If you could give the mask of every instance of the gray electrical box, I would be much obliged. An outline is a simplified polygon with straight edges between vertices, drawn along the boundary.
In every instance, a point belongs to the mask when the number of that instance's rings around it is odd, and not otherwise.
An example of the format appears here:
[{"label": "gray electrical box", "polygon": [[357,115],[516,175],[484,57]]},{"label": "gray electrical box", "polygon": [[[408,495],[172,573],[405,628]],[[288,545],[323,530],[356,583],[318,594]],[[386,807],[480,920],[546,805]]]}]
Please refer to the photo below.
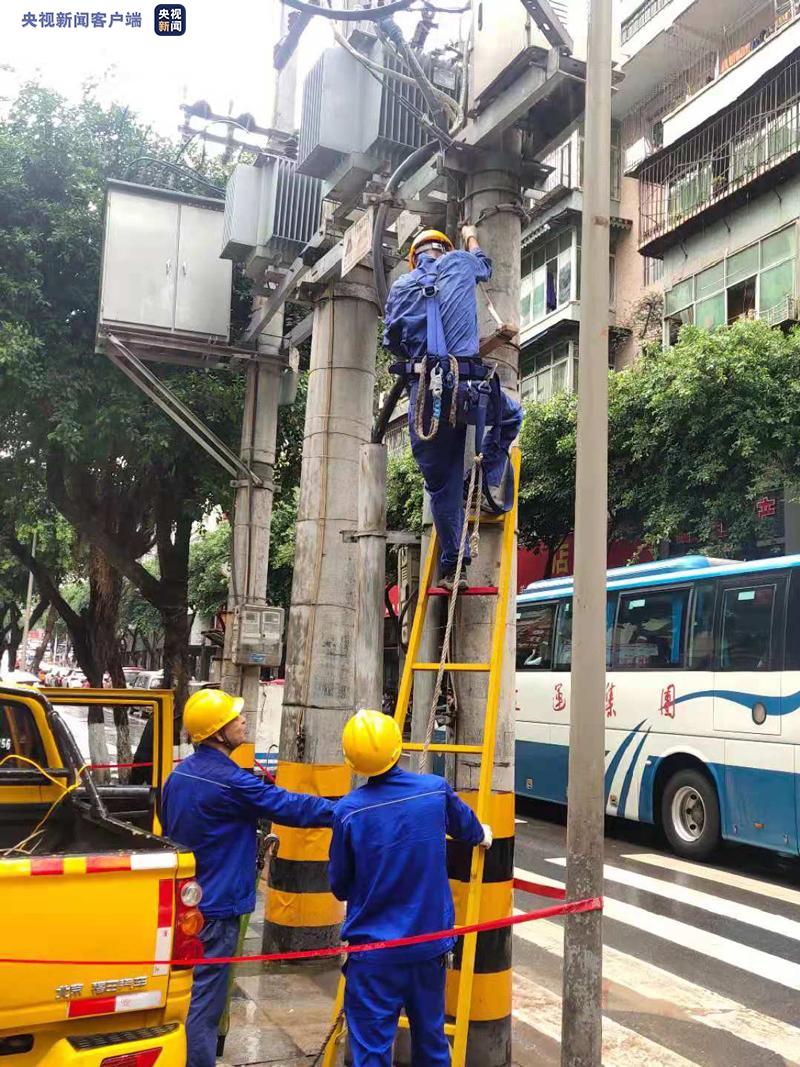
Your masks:
[{"label": "gray electrical box", "polygon": [[100,330],[134,328],[181,336],[227,341],[229,334],[232,276],[231,264],[218,258],[223,228],[223,202],[110,180],[107,192],[98,325]]},{"label": "gray electrical box", "polygon": [[250,666],[277,667],[281,663],[283,647],[284,609],[258,605],[246,604],[236,608],[233,617],[232,647],[233,659],[237,665]]}]

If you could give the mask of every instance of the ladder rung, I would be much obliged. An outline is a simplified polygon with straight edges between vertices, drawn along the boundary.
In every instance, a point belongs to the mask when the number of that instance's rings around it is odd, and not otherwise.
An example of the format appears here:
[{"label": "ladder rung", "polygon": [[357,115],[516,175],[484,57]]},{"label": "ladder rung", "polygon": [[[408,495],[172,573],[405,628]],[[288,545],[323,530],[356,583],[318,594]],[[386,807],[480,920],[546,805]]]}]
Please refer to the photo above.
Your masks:
[{"label": "ladder rung", "polygon": [[[507,513],[504,513],[497,515],[481,512],[480,518],[479,520],[481,524],[498,524],[504,522]],[[469,524],[472,525],[476,519],[473,513],[469,518]]]},{"label": "ladder rung", "polygon": [[[444,1032],[446,1036],[453,1036],[455,1033],[455,1024],[446,1022],[444,1025]],[[409,1029],[409,1021],[406,1015],[401,1015],[398,1021],[398,1027],[405,1030]]]},{"label": "ladder rung", "polygon": [[[470,753],[479,754],[483,753],[483,746],[479,745],[466,745],[439,743],[433,743],[428,746],[428,751],[434,753],[459,753],[466,754]],[[425,746],[421,743],[403,743],[403,751],[416,752],[423,751]]]},{"label": "ladder rung", "polygon": [[[445,670],[449,672],[457,671],[460,672],[489,672],[491,669],[491,664],[487,663],[446,663]],[[422,663],[414,663],[412,669],[415,671],[439,671],[440,663],[432,663],[424,662]]]},{"label": "ladder rung", "polygon": [[[481,596],[496,596],[498,592],[497,586],[477,586],[464,589],[458,591],[458,597]],[[451,592],[441,587],[436,586],[428,589],[427,594],[430,597],[450,597]]]}]

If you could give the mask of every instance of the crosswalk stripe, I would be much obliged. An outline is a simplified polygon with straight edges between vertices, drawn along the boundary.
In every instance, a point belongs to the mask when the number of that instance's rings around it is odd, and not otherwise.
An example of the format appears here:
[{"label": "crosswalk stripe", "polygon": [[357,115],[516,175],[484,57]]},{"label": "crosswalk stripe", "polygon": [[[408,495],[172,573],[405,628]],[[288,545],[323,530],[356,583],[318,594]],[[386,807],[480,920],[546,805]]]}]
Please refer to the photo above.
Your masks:
[{"label": "crosswalk stripe", "polygon": [[[645,1063],[650,1067],[696,1067],[695,1063],[604,1016],[603,1023],[603,1049],[602,1060],[604,1067],[640,1067]],[[519,972],[515,970],[513,991],[514,1003],[512,1011],[516,1019],[548,1037],[560,1042],[561,1032],[561,998]]]},{"label": "crosswalk stripe", "polygon": [[688,861],[668,855],[646,854],[634,853],[623,855],[624,859],[646,864],[658,868],[667,869],[708,881],[715,882],[795,905],[800,905],[800,891],[750,877]]},{"label": "crosswalk stripe", "polygon": [[[741,1004],[610,946],[604,945],[603,979],[631,990],[639,997],[654,1000],[653,1014],[663,1014],[663,1003],[668,1002],[696,1022],[734,1034],[742,1040],[775,1053],[793,1066],[800,1064],[800,1029],[755,1011]],[[563,957],[563,928],[553,921],[541,920],[514,927],[515,935],[526,942],[554,956]]]},{"label": "crosswalk stripe", "polygon": [[[605,879],[633,888],[639,889],[665,898],[709,911],[716,915],[728,918],[772,932],[800,942],[800,922],[784,916],[716,896],[675,883],[662,880],[610,865],[604,865]],[[546,861],[559,866],[566,866],[566,859],[558,857]]]},{"label": "crosswalk stripe", "polygon": [[[795,990],[800,990],[800,965],[793,962],[680,921],[653,913],[643,908],[620,901],[606,895],[604,899],[604,913],[610,918],[662,939],[672,942],[689,951],[697,952],[770,981],[778,983]],[[515,867],[515,877],[564,889],[564,882]]]}]

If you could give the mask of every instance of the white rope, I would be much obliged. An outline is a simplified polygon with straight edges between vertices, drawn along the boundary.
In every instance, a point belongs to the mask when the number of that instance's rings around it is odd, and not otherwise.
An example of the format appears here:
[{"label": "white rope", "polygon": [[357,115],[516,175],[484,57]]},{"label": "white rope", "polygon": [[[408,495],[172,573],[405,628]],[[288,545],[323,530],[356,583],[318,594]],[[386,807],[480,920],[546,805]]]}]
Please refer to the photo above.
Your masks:
[{"label": "white rope", "polygon": [[448,660],[450,640],[454,621],[460,580],[470,524],[470,516],[474,508],[475,520],[472,539],[476,537],[477,529],[480,518],[480,497],[482,478],[482,454],[474,456],[465,506],[465,514],[452,590],[450,596],[447,623],[442,645],[442,649],[423,747],[420,754],[418,768],[420,772],[424,772],[435,726],[435,714],[442,688],[442,682]]}]

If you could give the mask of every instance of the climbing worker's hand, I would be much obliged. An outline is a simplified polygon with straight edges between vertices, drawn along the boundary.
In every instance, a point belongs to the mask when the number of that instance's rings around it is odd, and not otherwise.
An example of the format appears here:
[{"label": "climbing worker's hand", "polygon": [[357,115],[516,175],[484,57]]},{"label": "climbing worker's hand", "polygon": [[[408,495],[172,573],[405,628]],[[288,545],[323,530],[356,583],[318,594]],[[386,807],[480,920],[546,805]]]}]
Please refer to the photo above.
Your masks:
[{"label": "climbing worker's hand", "polygon": [[493,841],[493,832],[491,826],[487,824],[482,824],[484,835],[483,841],[480,844],[481,847],[487,850],[491,848]]},{"label": "climbing worker's hand", "polygon": [[475,226],[469,225],[463,225],[461,231],[463,244],[466,249],[470,250],[471,241],[474,241],[477,246],[478,243],[477,230]]}]

